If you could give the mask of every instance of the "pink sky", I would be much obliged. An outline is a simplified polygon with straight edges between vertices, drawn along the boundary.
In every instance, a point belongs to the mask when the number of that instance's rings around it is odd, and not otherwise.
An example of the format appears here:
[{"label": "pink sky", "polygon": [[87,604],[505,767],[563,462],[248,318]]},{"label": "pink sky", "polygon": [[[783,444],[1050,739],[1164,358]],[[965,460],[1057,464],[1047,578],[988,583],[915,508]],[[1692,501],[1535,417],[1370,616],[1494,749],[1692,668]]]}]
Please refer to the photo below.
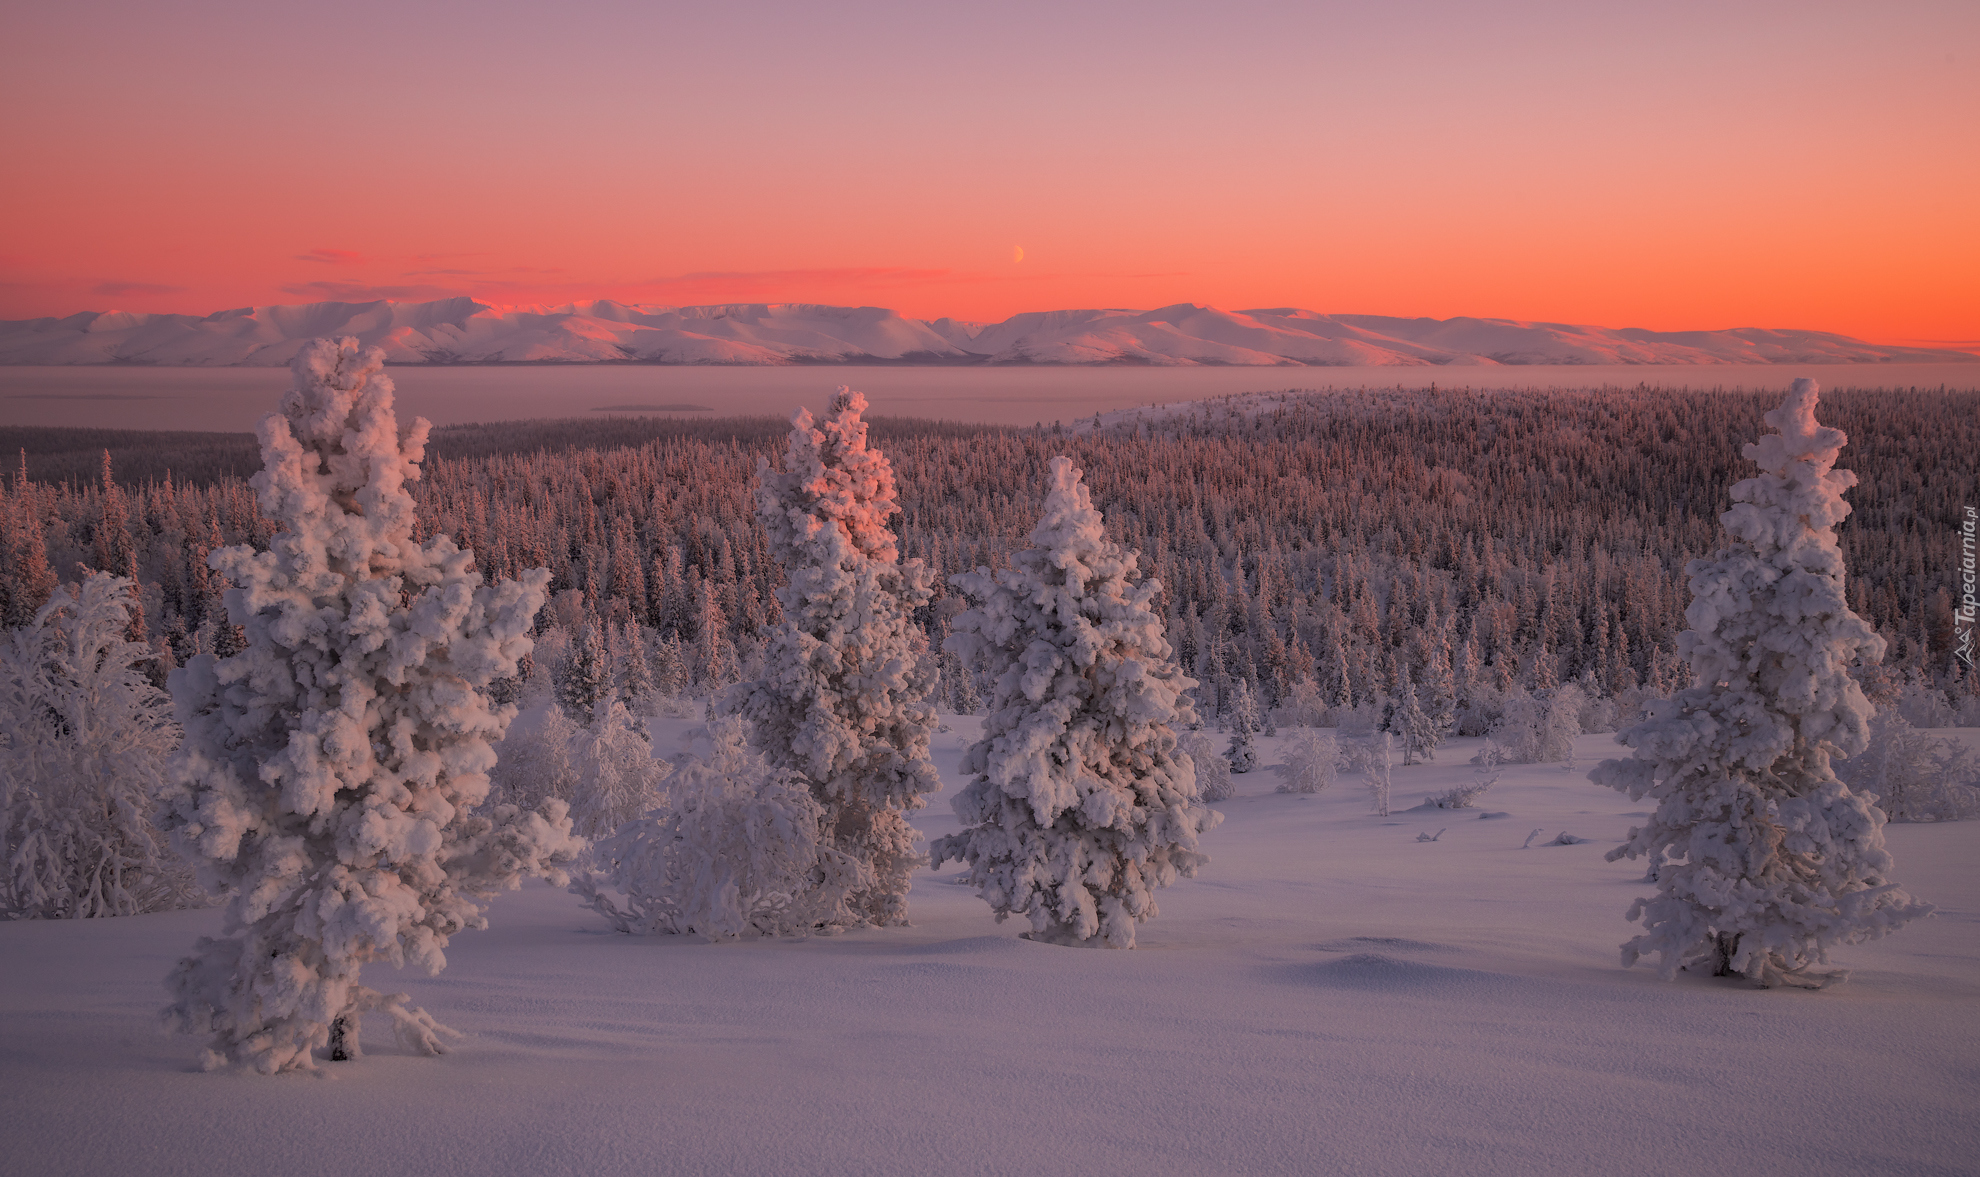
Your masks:
[{"label": "pink sky", "polygon": [[504,304],[607,297],[640,302],[801,301],[892,306],[909,315],[998,319],[1022,310],[1178,303],[1445,317],[1463,314],[1657,328],[1806,327],[1888,342],[1980,341],[1980,86],[1980,7],[1969,3],[1064,5],[513,3],[77,3],[16,8],[0,53],[9,180],[0,191],[0,319],[108,309],[197,312],[254,304],[467,294]]}]

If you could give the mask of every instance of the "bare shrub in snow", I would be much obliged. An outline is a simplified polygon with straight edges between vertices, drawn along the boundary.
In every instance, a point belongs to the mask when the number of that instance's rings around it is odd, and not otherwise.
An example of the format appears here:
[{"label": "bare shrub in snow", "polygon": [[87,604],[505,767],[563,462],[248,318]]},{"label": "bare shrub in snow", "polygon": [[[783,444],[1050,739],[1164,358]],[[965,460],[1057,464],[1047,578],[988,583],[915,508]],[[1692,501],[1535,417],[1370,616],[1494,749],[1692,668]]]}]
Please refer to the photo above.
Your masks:
[{"label": "bare shrub in snow", "polygon": [[748,720],[750,738],[774,766],[800,774],[822,806],[832,844],[866,864],[867,892],[855,896],[848,908],[855,923],[905,924],[911,872],[924,861],[907,816],[941,785],[927,748],[938,719],[928,699],[936,683],[935,660],[926,658],[911,612],[930,601],[932,575],[920,559],[901,562],[888,519],[898,508],[893,472],[884,454],[868,446],[864,396],[841,387],[828,417],[815,428],[809,412],[795,413],[782,472],[761,463],[758,510],[771,554],[784,568],[789,582],[776,593],[785,615],[764,648],[761,677],[732,687],[722,708]]},{"label": "bare shrub in snow", "polygon": [[1656,814],[1607,857],[1659,860],[1657,895],[1636,900],[1628,914],[1646,930],[1621,948],[1624,966],[1655,952],[1665,979],[1684,966],[1709,963],[1716,975],[1740,974],[1758,983],[1820,986],[1842,976],[1815,972],[1831,947],[1881,936],[1930,911],[1889,881],[1891,861],[1883,842],[1884,815],[1831,771],[1831,756],[1864,751],[1873,709],[1850,674],[1851,665],[1881,660],[1885,644],[1846,604],[1843,560],[1833,529],[1851,510],[1842,495],[1856,477],[1832,468],[1847,437],[1816,422],[1817,385],[1798,379],[1781,407],[1764,415],[1776,432],[1742,450],[1762,471],[1732,487],[1733,508],[1720,516],[1734,544],[1687,567],[1694,596],[1677,646],[1696,672],[1696,685],[1651,705],[1651,718],[1617,735],[1634,757],[1603,762],[1590,777],[1635,799],[1656,798]]},{"label": "bare shrub in snow", "polygon": [[264,468],[253,480],[264,513],[280,527],[265,553],[242,545],[214,552],[210,563],[235,584],[225,594],[228,618],[245,632],[247,647],[225,660],[201,654],[171,676],[172,691],[185,738],[171,771],[178,787],[164,822],[211,888],[232,890],[220,939],[203,938],[170,977],[169,1025],[213,1035],[207,1063],[244,1062],[266,1072],[314,1067],[312,1048],[330,1044],[333,1057],[355,1054],[359,1013],[384,1009],[414,1048],[437,1053],[444,1030],[422,1011],[359,984],[361,966],[377,959],[439,971],[450,935],[483,924],[481,900],[531,874],[557,878],[579,849],[561,801],[527,813],[508,806],[483,807],[493,750],[513,711],[490,703],[484,688],[515,672],[548,577],[541,569],[489,586],[448,536],[414,541],[414,504],[405,484],[418,477],[428,423],[398,432],[381,352],[344,341],[314,340],[294,360],[294,386],[259,426]]},{"label": "bare shrub in snow", "polygon": [[1493,723],[1488,738],[1498,750],[1499,764],[1559,763],[1573,758],[1573,738],[1581,734],[1580,717],[1586,701],[1585,692],[1573,683],[1554,687],[1543,699],[1516,687],[1506,694],[1500,719]]},{"label": "bare shrub in snow", "polygon": [[1394,738],[1389,732],[1379,732],[1358,740],[1350,745],[1348,753],[1348,767],[1361,774],[1374,811],[1381,816],[1390,816],[1391,777],[1394,755]]},{"label": "bare shrub in snow", "polygon": [[698,747],[680,756],[666,804],[625,825],[592,848],[600,869],[577,875],[570,888],[622,932],[633,934],[694,934],[713,942],[765,935],[800,935],[856,923],[847,903],[872,886],[867,864],[833,846],[820,829],[829,817],[802,778],[772,767],[743,741],[739,721],[716,719],[691,737]]},{"label": "bare shrub in snow", "polygon": [[1161,585],[1135,576],[1137,556],[1110,539],[1070,458],[1054,457],[1043,516],[1007,572],[962,574],[952,579],[977,605],[956,618],[949,643],[968,663],[986,666],[996,685],[980,741],[969,747],[961,767],[973,777],[953,803],[965,829],[934,844],[932,866],[951,860],[967,863],[970,881],[999,917],[1027,915],[1034,938],[1058,944],[1100,940],[1108,947],[1132,948],[1136,924],[1158,914],[1153,890],[1208,863],[1196,844],[1222,817],[1199,803],[1195,763],[1178,747],[1174,727],[1194,718],[1185,691],[1196,685],[1178,669],[1153,603]]},{"label": "bare shrub in snow", "polygon": [[543,801],[554,798],[567,804],[575,834],[590,841],[601,838],[664,800],[663,784],[672,768],[667,761],[655,758],[649,739],[640,728],[638,719],[615,697],[600,701],[595,720],[581,727],[559,706],[543,706],[517,718],[496,748],[498,760],[491,774],[493,799],[527,810],[539,808]]},{"label": "bare shrub in snow", "polygon": [[1303,727],[1327,727],[1332,721],[1332,711],[1319,684],[1309,677],[1295,682],[1288,695],[1279,705],[1279,723],[1284,726]]},{"label": "bare shrub in snow", "polygon": [[1236,795],[1230,762],[1216,747],[1216,742],[1211,735],[1201,730],[1194,730],[1178,734],[1178,748],[1189,756],[1196,769],[1196,780],[1199,799],[1207,803],[1213,803],[1229,799]]},{"label": "bare shrub in snow", "polygon": [[1918,730],[1901,713],[1887,711],[1877,714],[1870,723],[1866,750],[1840,763],[1835,770],[1853,791],[1875,797],[1877,806],[1894,822],[1934,822],[1980,818],[1980,766],[1969,749],[1955,738],[1928,736]]},{"label": "bare shrub in snow", "polygon": [[150,648],[126,639],[135,586],[128,578],[93,572],[80,584],[57,588],[28,624],[0,639],[0,857],[0,918],[81,918],[127,915],[186,906],[198,898],[190,870],[152,822],[166,759],[179,740],[165,697],[138,666],[152,657]]},{"label": "bare shrub in snow", "polygon": [[1342,754],[1337,738],[1330,732],[1307,729],[1298,732],[1286,741],[1281,762],[1275,770],[1281,779],[1276,792],[1292,794],[1311,794],[1320,792],[1333,784],[1341,764]]}]

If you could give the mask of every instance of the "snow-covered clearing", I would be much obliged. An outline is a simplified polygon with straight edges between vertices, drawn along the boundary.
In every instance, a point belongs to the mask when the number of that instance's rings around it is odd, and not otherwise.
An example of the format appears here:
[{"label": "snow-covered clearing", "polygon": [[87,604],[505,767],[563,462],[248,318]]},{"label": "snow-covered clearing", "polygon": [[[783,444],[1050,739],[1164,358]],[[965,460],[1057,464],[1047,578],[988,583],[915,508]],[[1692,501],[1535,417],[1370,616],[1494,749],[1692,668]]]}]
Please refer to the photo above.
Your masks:
[{"label": "snow-covered clearing", "polygon": [[[916,875],[907,927],[801,941],[728,943],[617,936],[573,896],[534,882],[492,904],[489,930],[457,936],[439,978],[369,966],[369,984],[397,989],[467,1036],[449,1056],[416,1058],[391,1040],[384,1017],[367,1024],[366,1057],[310,1075],[201,1074],[198,1042],[154,1031],[166,970],[218,924],[217,911],[0,925],[0,1174],[335,1174],[984,1173],[1939,1174],[1980,1173],[1980,823],[1888,827],[1899,883],[1941,911],[1887,939],[1837,953],[1850,983],[1812,994],[1616,967],[1644,864],[1602,861],[1644,811],[1584,778],[1589,766],[1619,751],[1607,735],[1580,737],[1575,768],[1511,765],[1474,810],[1407,811],[1424,794],[1471,780],[1474,740],[1451,740],[1431,765],[1394,768],[1394,816],[1375,818],[1353,773],[1314,797],[1275,794],[1271,771],[1243,774],[1204,845],[1213,862],[1167,890],[1128,953],[1025,942],[947,871]],[[953,718],[934,744],[946,789],[915,822],[929,836],[957,829],[947,804],[977,720]],[[1279,761],[1285,735],[1258,739],[1261,769]],[[656,723],[663,752],[687,722]],[[1563,829],[1590,842],[1546,846]]]}]

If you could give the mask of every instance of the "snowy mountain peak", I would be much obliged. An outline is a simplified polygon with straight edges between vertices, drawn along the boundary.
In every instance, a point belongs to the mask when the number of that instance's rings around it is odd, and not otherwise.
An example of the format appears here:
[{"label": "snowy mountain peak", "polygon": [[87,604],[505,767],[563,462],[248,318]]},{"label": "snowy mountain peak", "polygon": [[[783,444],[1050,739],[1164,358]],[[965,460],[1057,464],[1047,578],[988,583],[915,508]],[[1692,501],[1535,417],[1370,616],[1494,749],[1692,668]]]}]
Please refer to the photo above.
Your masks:
[{"label": "snowy mountain peak", "polygon": [[745,303],[682,307],[598,300],[549,305],[502,306],[457,297],[415,304],[384,300],[235,308],[202,316],[109,311],[0,323],[0,364],[284,365],[309,338],[346,335],[383,348],[390,363],[597,362],[763,365],[884,361],[941,364],[1105,364],[1273,366],[1399,366],[1509,364],[1980,363],[1980,356],[1959,351],[1875,345],[1824,331],[1749,329],[1670,332],[1477,317],[1434,319],[1324,313],[1287,307],[1233,311],[1187,302],[1149,310],[1098,308],[1026,312],[997,323],[908,319],[887,308],[787,303]]}]

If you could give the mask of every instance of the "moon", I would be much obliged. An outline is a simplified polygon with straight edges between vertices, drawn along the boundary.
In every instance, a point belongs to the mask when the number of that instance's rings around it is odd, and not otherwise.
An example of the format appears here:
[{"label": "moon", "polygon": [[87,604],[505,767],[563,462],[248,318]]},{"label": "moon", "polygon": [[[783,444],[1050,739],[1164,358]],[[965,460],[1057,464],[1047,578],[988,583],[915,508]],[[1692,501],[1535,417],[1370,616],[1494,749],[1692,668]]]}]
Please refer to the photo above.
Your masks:
[{"label": "moon", "polygon": [[1024,258],[1024,249],[1020,246],[1015,246],[1014,251],[1013,262],[1018,263],[1022,262]]}]

